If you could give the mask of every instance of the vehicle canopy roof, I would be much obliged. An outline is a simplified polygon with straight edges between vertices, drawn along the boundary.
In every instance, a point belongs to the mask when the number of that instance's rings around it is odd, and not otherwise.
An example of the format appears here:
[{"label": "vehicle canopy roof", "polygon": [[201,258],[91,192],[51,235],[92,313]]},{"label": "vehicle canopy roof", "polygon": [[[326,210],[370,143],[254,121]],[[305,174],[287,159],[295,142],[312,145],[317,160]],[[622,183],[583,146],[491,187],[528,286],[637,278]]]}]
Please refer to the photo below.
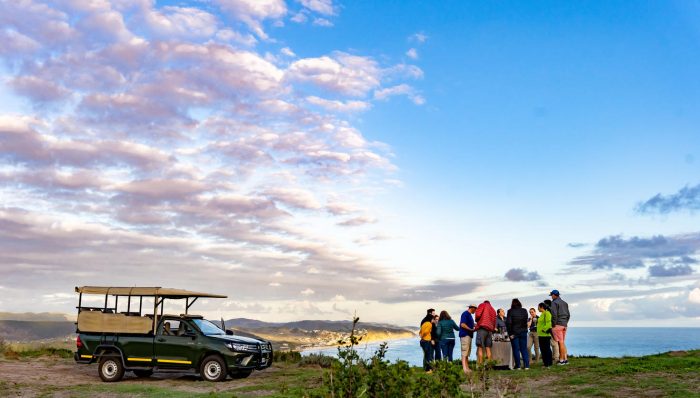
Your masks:
[{"label": "vehicle canopy roof", "polygon": [[219,298],[226,298],[228,296],[209,293],[198,292],[180,289],[157,287],[117,287],[95,286],[84,286],[75,288],[76,293],[87,294],[94,294],[118,296],[149,296],[173,299],[180,299],[196,297]]}]

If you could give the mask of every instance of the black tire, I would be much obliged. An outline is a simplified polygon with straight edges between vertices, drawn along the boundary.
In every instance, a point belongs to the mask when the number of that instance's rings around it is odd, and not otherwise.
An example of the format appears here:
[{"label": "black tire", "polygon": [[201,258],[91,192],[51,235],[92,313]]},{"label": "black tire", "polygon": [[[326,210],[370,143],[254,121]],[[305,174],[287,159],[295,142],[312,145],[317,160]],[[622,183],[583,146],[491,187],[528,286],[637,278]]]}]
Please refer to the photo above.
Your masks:
[{"label": "black tire", "polygon": [[226,365],[223,359],[218,355],[210,355],[205,358],[201,363],[200,368],[200,374],[203,380],[213,382],[218,382],[222,381],[226,379],[227,375]]},{"label": "black tire", "polygon": [[233,370],[229,372],[229,375],[234,379],[241,379],[249,377],[252,373],[252,369],[240,369],[238,370]]},{"label": "black tire", "polygon": [[147,378],[151,376],[152,376],[153,372],[152,370],[134,370],[133,372],[137,377],[142,378]]},{"label": "black tire", "polygon": [[122,379],[124,375],[125,370],[120,357],[115,355],[108,355],[104,356],[100,359],[98,369],[99,375],[103,382],[116,382]]}]

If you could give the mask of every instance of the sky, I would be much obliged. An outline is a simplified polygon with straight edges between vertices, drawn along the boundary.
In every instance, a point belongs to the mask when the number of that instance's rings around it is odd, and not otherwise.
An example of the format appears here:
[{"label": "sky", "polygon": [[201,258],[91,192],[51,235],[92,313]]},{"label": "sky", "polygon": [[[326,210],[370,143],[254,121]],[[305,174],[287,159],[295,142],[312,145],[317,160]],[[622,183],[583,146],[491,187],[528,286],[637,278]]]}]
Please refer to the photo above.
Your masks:
[{"label": "sky", "polygon": [[118,0],[0,1],[0,311],[72,313],[78,300],[73,287],[85,285],[175,287],[229,295],[227,300],[203,300],[194,310],[206,315],[280,321],[304,319],[349,319],[355,312],[362,320],[414,325],[430,306],[457,315],[468,305],[488,299],[506,309],[514,296],[534,307],[556,288],[570,305],[573,326],[700,326],[700,5],[693,2],[555,2],[264,0]]}]

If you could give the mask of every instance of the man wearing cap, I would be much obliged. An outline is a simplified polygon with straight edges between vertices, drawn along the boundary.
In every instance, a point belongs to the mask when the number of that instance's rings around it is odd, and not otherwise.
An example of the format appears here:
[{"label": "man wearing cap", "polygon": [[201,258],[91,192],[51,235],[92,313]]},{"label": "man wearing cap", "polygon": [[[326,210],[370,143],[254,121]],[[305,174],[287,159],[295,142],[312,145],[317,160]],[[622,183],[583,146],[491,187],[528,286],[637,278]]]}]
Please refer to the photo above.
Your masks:
[{"label": "man wearing cap", "polygon": [[552,333],[553,339],[557,342],[559,350],[559,358],[558,365],[568,365],[567,349],[565,343],[568,322],[570,318],[570,314],[567,303],[561,299],[559,291],[555,289],[550,292],[550,296],[552,297],[551,311],[552,319]]},{"label": "man wearing cap", "polygon": [[472,316],[477,308],[474,304],[468,306],[467,310],[462,313],[460,321],[460,327],[459,334],[461,346],[461,353],[463,370],[466,374],[470,372],[468,362],[471,351],[472,340],[475,327],[474,321]]}]

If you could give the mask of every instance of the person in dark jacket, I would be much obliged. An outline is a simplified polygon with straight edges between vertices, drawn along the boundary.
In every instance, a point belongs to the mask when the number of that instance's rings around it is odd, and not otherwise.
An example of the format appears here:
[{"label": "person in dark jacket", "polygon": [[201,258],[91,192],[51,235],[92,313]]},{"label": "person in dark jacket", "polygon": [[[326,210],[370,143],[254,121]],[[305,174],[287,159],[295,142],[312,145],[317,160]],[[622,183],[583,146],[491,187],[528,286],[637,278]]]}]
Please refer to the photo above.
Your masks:
[{"label": "person in dark jacket", "polygon": [[567,348],[565,344],[566,335],[570,316],[569,308],[567,303],[561,299],[559,291],[555,289],[550,292],[550,296],[552,297],[552,302],[550,311],[552,316],[552,336],[559,346],[559,358],[558,365],[568,365],[568,357]]},{"label": "person in dark jacket", "polygon": [[425,317],[421,320],[420,325],[423,325],[426,321],[430,323],[435,316],[437,314],[435,313],[435,309],[431,308],[427,310],[427,313]]},{"label": "person in dark jacket", "polygon": [[431,335],[433,350],[433,358],[436,362],[442,359],[442,354],[439,345],[439,339],[437,326],[439,321],[439,316],[434,314],[432,322],[432,328]]},{"label": "person in dark jacket", "polygon": [[439,345],[442,352],[443,359],[452,362],[453,360],[453,352],[455,345],[455,336],[454,331],[458,331],[460,330],[456,323],[453,321],[448,312],[443,310],[440,314],[437,330],[440,341]]},{"label": "person in dark jacket", "polygon": [[508,310],[506,318],[506,328],[510,337],[515,364],[515,368],[519,370],[521,366],[521,356],[525,370],[529,370],[530,358],[527,346],[528,334],[528,314],[527,310],[523,308],[521,303],[516,297],[512,301],[511,308]]}]

